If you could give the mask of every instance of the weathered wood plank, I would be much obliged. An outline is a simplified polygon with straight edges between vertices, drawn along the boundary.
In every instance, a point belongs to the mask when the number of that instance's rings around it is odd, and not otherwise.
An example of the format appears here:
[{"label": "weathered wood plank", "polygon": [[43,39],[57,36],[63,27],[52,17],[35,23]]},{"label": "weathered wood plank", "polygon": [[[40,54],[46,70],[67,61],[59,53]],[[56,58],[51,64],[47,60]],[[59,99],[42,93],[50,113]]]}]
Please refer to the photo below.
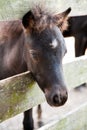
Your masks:
[{"label": "weathered wood plank", "polygon": [[[10,78],[3,80],[0,81],[0,121],[4,121],[3,120],[13,116],[25,110],[41,103],[45,100],[44,96],[42,92],[37,85],[33,80],[33,79],[30,73],[26,72],[26,73],[16,76],[14,76]],[[64,65],[64,69],[65,77],[67,85],[68,88],[70,89],[74,87],[87,81],[87,72],[86,74],[87,66],[87,58],[85,55],[84,57],[78,58],[77,58],[73,61],[69,63],[65,64]]]},{"label": "weathered wood plank", "polygon": [[[41,108],[42,106],[42,112],[43,110],[41,121],[43,122],[44,126],[55,121],[61,120],[67,116],[65,115],[69,116],[67,115],[71,113],[73,114],[73,112],[77,112],[75,111],[79,109],[77,108],[81,108],[81,104],[83,106],[86,102],[87,104],[87,87],[81,87],[80,89],[76,90],[70,90],[68,96],[68,100],[64,106],[56,108],[57,107],[50,107],[46,102],[42,103]],[[9,130],[22,130],[22,125],[23,115],[22,114],[15,117],[5,121],[6,122],[0,123],[0,130],[6,130],[7,127],[8,129]],[[83,116],[84,116],[83,114],[81,118],[79,118],[78,114],[75,120],[74,118],[74,122],[77,123],[79,122],[83,128],[78,130],[86,130],[87,130],[84,125],[82,120],[83,120]],[[38,122],[37,117],[36,108],[34,108],[34,113],[33,113],[35,125],[35,130],[37,129],[37,124]],[[71,124],[73,123],[69,124],[68,127],[72,127],[68,130],[71,130],[73,128]],[[77,130],[77,129],[74,128],[73,130]],[[45,130],[45,126],[44,129]],[[49,129],[51,130],[51,128]],[[77,97],[79,98],[76,98]],[[47,126],[46,127],[47,129]]]},{"label": "weathered wood plank", "polygon": [[40,103],[44,100],[44,97],[42,91],[40,89],[39,90],[37,85],[34,81],[31,75],[31,73],[27,72],[22,74],[21,74],[17,76],[14,76],[10,78],[3,80],[0,81],[0,123],[3,120],[13,116],[29,108],[31,108]]},{"label": "weathered wood plank", "polygon": [[[47,115],[48,115],[44,121],[46,120],[45,125],[41,128],[37,130],[87,130],[87,97],[86,99],[87,95],[87,87],[81,87],[81,88],[77,90],[73,90],[75,89],[69,91],[69,96],[68,100],[64,106],[57,108],[53,108],[49,107],[45,102],[46,106],[46,110],[45,112],[45,107],[43,103],[42,107],[43,113],[44,114],[48,111]],[[48,117],[48,121],[47,119]]]},{"label": "weathered wood plank", "polygon": [[[53,108],[48,105],[45,103],[42,104],[43,115],[42,121],[44,122],[44,126],[41,128],[37,130],[87,130],[87,97],[86,99],[87,95],[87,87],[83,87],[85,86],[81,87],[80,89],[76,90],[70,90],[68,96],[69,94],[68,100],[64,106],[56,108]],[[44,116],[45,114],[46,116],[45,118]]]},{"label": "weathered wood plank", "polygon": [[74,110],[67,113],[66,112],[66,116],[65,114],[64,117],[59,120],[55,120],[50,123],[49,123],[41,128],[37,130],[86,130],[87,128],[87,101],[84,105],[83,103],[79,108],[77,105],[77,109],[74,109]]},{"label": "weathered wood plank", "polygon": [[68,89],[70,89],[79,85],[82,84],[87,81],[87,56],[82,56],[78,58],[74,58],[73,61],[68,62],[65,64],[64,65],[64,75],[65,79]]},{"label": "weathered wood plank", "polygon": [[[31,1],[33,0],[0,0],[0,20],[9,20],[21,18],[34,4],[35,6],[35,3],[43,3],[42,2],[42,0],[39,0],[40,1],[37,0],[33,2]],[[79,15],[86,14],[87,10],[86,4],[87,6],[87,0],[74,0],[74,3],[73,0],[67,0],[67,3],[66,0],[60,1],[62,0],[54,0],[56,1],[50,0],[44,0],[43,4],[47,6],[47,8],[49,8],[55,11],[59,12],[64,10],[69,7],[72,7],[72,10],[71,15]]]},{"label": "weathered wood plank", "polygon": [[[83,107],[87,107],[84,105],[87,104],[87,87],[81,87],[80,89],[76,90],[70,90],[68,95],[68,97],[69,95],[68,100],[64,106],[56,108],[57,107],[50,107],[46,102],[42,103],[42,113],[43,111],[42,116],[42,121],[44,125],[45,126],[40,129],[41,130],[47,130],[48,127],[51,130],[50,126],[51,127],[54,123],[51,122],[57,122],[60,129],[56,129],[54,130],[61,130],[61,129],[66,130],[87,130],[87,119],[86,121],[87,115],[87,111],[83,111],[86,113],[84,114],[81,113],[83,109]],[[7,127],[8,129],[9,130],[22,130],[22,123],[23,117],[21,113],[20,117],[18,114],[18,116],[5,121],[6,122],[1,123],[0,126],[0,130],[6,130]],[[33,117],[34,115],[35,129],[36,130],[37,126],[38,119],[37,121],[36,107],[34,110]],[[60,121],[62,120],[63,118],[63,120],[68,117],[68,115],[72,117],[70,119],[68,118],[69,120],[70,121],[65,120],[66,124],[62,122],[61,124]],[[74,112],[76,113],[76,117],[72,118]],[[78,113],[78,115],[76,111],[77,111],[80,110]],[[77,128],[78,125],[78,129]],[[67,129],[64,129],[65,128]]]}]

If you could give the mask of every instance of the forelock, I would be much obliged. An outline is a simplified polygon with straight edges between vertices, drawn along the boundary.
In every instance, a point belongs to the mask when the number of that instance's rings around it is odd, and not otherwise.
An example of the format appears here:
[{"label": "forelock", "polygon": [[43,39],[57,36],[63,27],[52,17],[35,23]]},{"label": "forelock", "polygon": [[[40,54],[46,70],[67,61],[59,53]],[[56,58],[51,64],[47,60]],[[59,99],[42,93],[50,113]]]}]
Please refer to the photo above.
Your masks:
[{"label": "forelock", "polygon": [[[53,24],[53,17],[51,13],[50,15],[50,12],[45,9],[44,8],[44,7],[37,6],[35,7],[31,10],[33,14],[35,19],[33,20],[35,20],[34,29],[36,29],[38,31],[42,31],[47,28],[50,27],[48,28],[52,28]],[[45,10],[45,11],[44,12],[44,10]]]}]

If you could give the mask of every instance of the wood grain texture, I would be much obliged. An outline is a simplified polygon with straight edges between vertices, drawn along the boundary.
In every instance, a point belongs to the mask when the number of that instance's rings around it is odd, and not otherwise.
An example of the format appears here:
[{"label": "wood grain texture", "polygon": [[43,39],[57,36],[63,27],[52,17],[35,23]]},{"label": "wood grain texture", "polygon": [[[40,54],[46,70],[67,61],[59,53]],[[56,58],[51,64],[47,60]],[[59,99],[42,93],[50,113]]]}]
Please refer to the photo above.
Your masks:
[{"label": "wood grain texture", "polygon": [[81,56],[81,57],[73,59],[73,61],[67,62],[66,65],[65,63],[63,67],[64,69],[64,75],[68,90],[69,89],[70,89],[79,85],[82,84],[87,81],[87,56]]},{"label": "wood grain texture", "polygon": [[87,128],[87,101],[84,105],[83,103],[81,106],[78,107],[77,105],[77,109],[72,110],[74,111],[66,112],[66,113],[60,120],[56,120],[56,119],[48,124],[37,130],[86,130]]},{"label": "wood grain texture", "polygon": [[0,121],[1,121],[8,118],[13,116],[29,108],[31,108],[40,103],[44,100],[44,96],[42,92],[38,87],[36,83],[34,81],[32,77],[31,73],[27,72],[22,74],[21,74],[17,76],[14,76],[10,78],[3,80],[0,81]]},{"label": "wood grain texture", "polygon": [[[22,112],[23,111],[33,107],[43,102],[45,99],[44,95],[38,86],[34,81],[32,77],[31,73],[28,72],[3,80],[0,81],[0,121],[4,121],[3,120],[13,116],[17,114]],[[77,58],[73,61],[69,63],[64,64],[64,74],[68,90],[69,89],[71,89],[78,85],[83,83],[87,81],[87,72],[86,74],[87,66],[87,60],[86,56],[82,56],[84,57]]]}]

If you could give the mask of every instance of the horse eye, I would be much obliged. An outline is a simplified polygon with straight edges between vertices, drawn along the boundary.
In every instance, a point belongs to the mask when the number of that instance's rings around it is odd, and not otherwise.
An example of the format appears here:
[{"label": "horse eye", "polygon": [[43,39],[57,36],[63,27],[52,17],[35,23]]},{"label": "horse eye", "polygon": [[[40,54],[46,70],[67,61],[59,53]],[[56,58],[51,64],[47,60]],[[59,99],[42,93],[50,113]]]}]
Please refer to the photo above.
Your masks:
[{"label": "horse eye", "polygon": [[38,61],[38,54],[33,50],[31,50],[29,51],[30,55],[33,59]]},{"label": "horse eye", "polygon": [[37,54],[33,53],[32,52],[32,57],[35,59],[38,57]]}]

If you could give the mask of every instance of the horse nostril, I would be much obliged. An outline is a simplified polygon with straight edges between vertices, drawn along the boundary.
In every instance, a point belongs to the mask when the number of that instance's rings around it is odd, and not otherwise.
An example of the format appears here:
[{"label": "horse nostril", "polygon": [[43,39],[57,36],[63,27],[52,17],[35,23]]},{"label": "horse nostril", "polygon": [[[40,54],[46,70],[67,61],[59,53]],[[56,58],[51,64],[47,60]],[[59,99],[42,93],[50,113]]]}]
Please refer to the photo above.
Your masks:
[{"label": "horse nostril", "polygon": [[50,92],[48,89],[45,89],[45,96],[47,101],[49,105],[57,107],[60,106],[64,105],[68,98],[68,93],[66,89],[57,88],[56,87],[54,91],[53,88]]},{"label": "horse nostril", "polygon": [[58,95],[57,94],[53,96],[53,103],[56,104],[59,102]]},{"label": "horse nostril", "polygon": [[54,95],[52,100],[53,100],[54,107],[55,106],[60,106],[64,104],[66,103],[64,102],[66,102],[68,97],[68,93],[66,91],[64,95],[60,93],[61,94],[56,94]]}]

